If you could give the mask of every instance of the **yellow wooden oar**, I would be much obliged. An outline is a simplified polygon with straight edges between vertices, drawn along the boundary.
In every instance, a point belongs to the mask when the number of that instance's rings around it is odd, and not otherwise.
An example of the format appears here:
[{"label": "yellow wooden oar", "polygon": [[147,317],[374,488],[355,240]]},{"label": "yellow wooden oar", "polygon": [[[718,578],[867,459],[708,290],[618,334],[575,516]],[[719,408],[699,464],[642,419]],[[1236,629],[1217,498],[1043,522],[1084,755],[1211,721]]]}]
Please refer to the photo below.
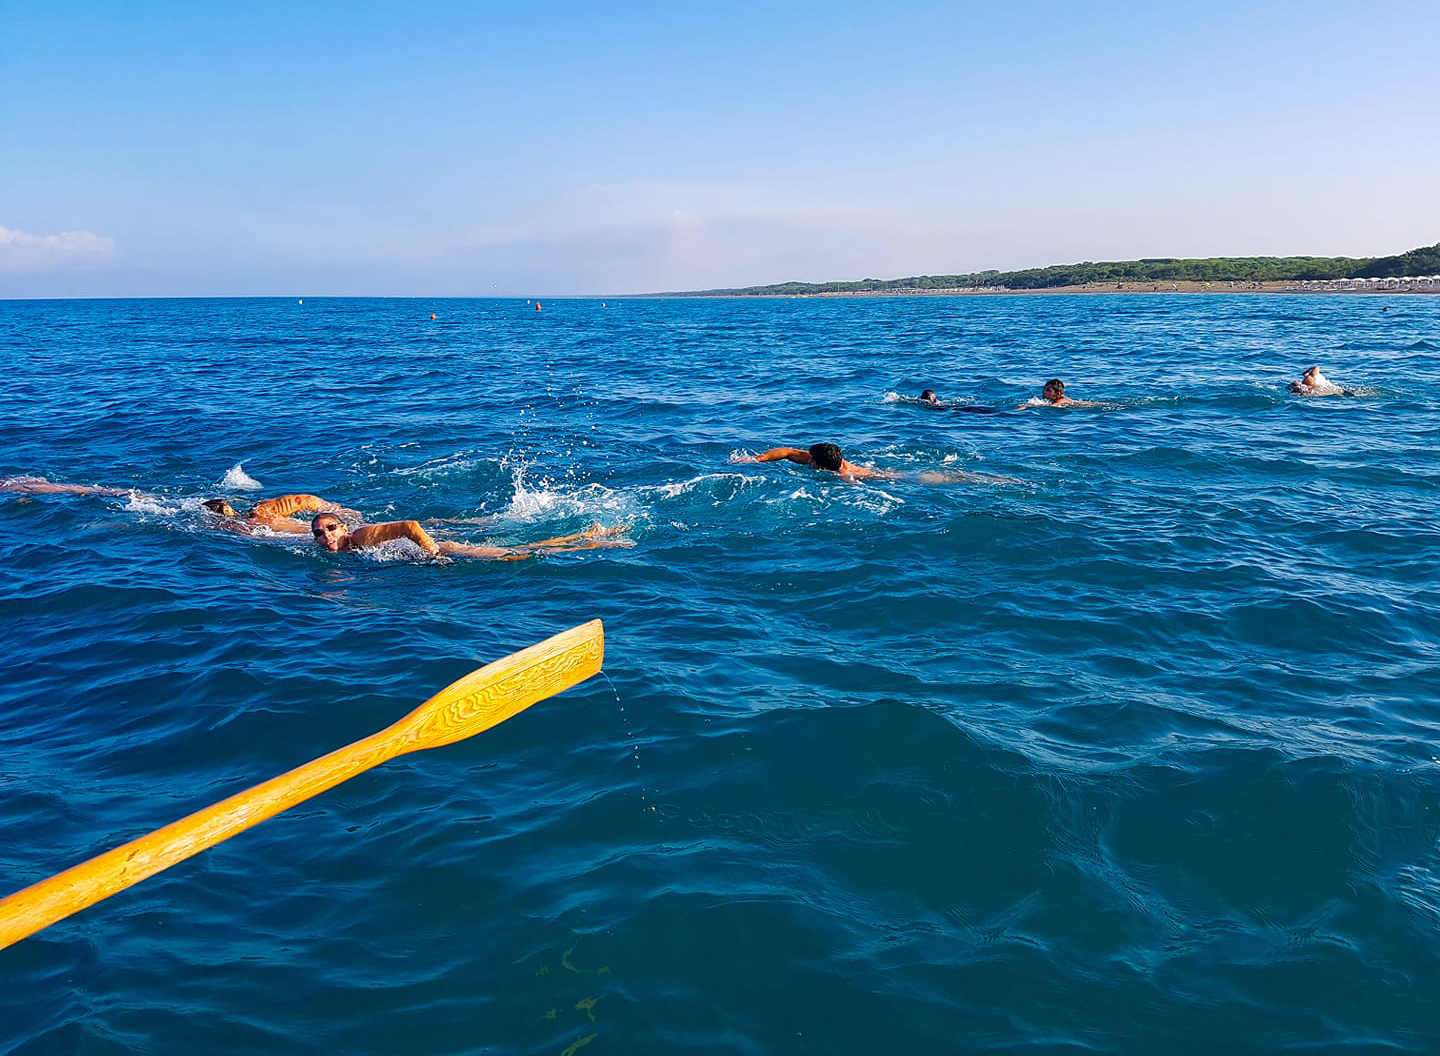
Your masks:
[{"label": "yellow wooden oar", "polygon": [[118,847],[0,900],[0,949],[308,799],[364,771],[403,754],[453,743],[493,727],[538,701],[567,689],[601,671],[604,648],[602,623],[596,619],[492,663],[454,682],[392,726]]}]

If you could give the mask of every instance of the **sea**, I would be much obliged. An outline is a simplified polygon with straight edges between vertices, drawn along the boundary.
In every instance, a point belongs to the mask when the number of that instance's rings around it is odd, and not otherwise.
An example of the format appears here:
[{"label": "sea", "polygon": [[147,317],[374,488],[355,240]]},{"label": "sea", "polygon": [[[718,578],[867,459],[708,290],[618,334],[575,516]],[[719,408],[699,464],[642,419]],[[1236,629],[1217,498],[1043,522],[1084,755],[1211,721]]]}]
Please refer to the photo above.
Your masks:
[{"label": "sea", "polygon": [[[1215,294],[830,299],[262,299],[0,301],[0,477],[133,489],[120,496],[0,493],[0,880],[7,893],[385,727],[467,672],[587,620],[605,622],[604,672],[470,739],[385,764],[0,952],[0,1052],[25,1056],[606,1054],[1161,1053],[1440,1053],[1440,296]],[[306,537],[230,532],[199,504],[220,495],[240,506],[284,493],[319,494],[377,521],[417,518],[445,539],[514,546],[599,525],[634,544],[513,560],[426,560],[405,542],[367,553],[322,553]],[[824,441],[884,475],[861,481],[754,454]],[[1311,364],[1346,391],[1306,398],[1286,389]],[[1033,406],[1051,376],[1092,407]],[[919,405],[922,389],[993,414]]]}]

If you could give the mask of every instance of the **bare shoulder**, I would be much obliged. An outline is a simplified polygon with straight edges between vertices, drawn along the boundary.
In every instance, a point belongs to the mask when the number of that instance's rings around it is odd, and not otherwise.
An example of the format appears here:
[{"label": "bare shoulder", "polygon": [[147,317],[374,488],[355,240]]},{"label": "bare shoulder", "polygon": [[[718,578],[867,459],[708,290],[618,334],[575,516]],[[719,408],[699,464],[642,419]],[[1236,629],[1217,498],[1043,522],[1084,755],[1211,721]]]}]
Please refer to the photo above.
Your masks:
[{"label": "bare shoulder", "polygon": [[349,534],[350,543],[356,547],[378,546],[393,539],[407,537],[407,522],[399,521],[392,521],[363,526],[352,530]]},{"label": "bare shoulder", "polygon": [[839,471],[839,475],[846,479],[853,480],[900,480],[903,475],[896,471],[884,470],[869,466],[858,466],[847,462],[843,468]]}]

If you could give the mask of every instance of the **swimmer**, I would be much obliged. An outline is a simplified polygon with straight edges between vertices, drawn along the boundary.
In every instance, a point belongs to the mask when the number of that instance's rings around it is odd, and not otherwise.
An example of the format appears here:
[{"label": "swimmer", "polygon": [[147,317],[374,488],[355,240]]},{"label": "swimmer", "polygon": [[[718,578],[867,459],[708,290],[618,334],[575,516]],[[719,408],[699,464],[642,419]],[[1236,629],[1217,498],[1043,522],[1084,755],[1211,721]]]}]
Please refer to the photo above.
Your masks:
[{"label": "swimmer", "polygon": [[755,456],[743,456],[733,460],[740,463],[760,463],[785,460],[833,472],[848,480],[871,479],[896,479],[899,475],[865,466],[858,466],[845,459],[839,447],[832,443],[816,443],[807,450],[790,447],[773,448]]},{"label": "swimmer", "polygon": [[808,451],[790,447],[775,448],[756,456],[741,456],[731,460],[737,463],[757,463],[785,460],[833,472],[848,481],[869,479],[890,481],[915,480],[927,484],[938,484],[962,482],[989,483],[1021,483],[1014,478],[961,471],[926,471],[909,474],[853,464],[844,458],[839,447],[832,443],[820,443],[811,446]]},{"label": "swimmer", "polygon": [[38,477],[15,477],[0,479],[0,491],[29,495],[50,494],[108,497],[127,497],[142,494],[134,490],[94,486],[60,484]]},{"label": "swimmer", "polygon": [[220,527],[250,535],[261,529],[280,534],[303,534],[310,530],[293,516],[298,513],[326,513],[343,515],[357,521],[361,520],[361,514],[328,500],[310,494],[288,494],[258,502],[245,513],[240,513],[224,498],[209,499],[202,504],[204,508],[226,519]]},{"label": "swimmer", "polygon": [[1311,396],[1336,395],[1336,394],[1353,395],[1353,393],[1329,381],[1321,372],[1318,366],[1312,366],[1305,370],[1300,380],[1289,383],[1289,391],[1295,394]]},{"label": "swimmer", "polygon": [[938,410],[951,410],[975,413],[990,414],[996,413],[993,408],[974,405],[955,405],[942,402],[934,390],[927,389],[921,393],[918,402],[922,405]]},{"label": "swimmer", "polygon": [[597,524],[586,531],[515,547],[499,547],[435,540],[417,521],[409,520],[387,522],[350,529],[332,513],[324,512],[312,518],[310,531],[317,545],[330,552],[368,550],[398,539],[408,540],[421,548],[428,557],[470,557],[500,560],[522,560],[540,552],[573,551],[616,546],[634,546],[630,540],[610,538],[629,529],[627,525],[606,530]]},{"label": "swimmer", "polygon": [[1076,400],[1065,395],[1065,383],[1057,378],[1052,378],[1046,382],[1042,388],[1041,399],[1044,404],[1037,404],[1032,400],[1020,405],[1019,409],[1045,405],[1059,407],[1094,407],[1102,405],[1094,401]]}]

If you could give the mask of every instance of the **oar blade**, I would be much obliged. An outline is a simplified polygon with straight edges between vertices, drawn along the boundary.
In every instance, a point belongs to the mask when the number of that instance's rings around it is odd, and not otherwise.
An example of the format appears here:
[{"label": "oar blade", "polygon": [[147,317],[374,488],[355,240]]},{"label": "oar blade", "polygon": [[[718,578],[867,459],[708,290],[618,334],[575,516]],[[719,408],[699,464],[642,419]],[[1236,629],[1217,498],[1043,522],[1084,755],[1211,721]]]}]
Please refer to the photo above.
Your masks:
[{"label": "oar blade", "polygon": [[463,740],[508,719],[538,701],[561,692],[598,673],[604,664],[604,630],[600,620],[593,620],[491,663],[446,687],[382,734],[402,734],[407,742],[401,753],[433,748]]}]

